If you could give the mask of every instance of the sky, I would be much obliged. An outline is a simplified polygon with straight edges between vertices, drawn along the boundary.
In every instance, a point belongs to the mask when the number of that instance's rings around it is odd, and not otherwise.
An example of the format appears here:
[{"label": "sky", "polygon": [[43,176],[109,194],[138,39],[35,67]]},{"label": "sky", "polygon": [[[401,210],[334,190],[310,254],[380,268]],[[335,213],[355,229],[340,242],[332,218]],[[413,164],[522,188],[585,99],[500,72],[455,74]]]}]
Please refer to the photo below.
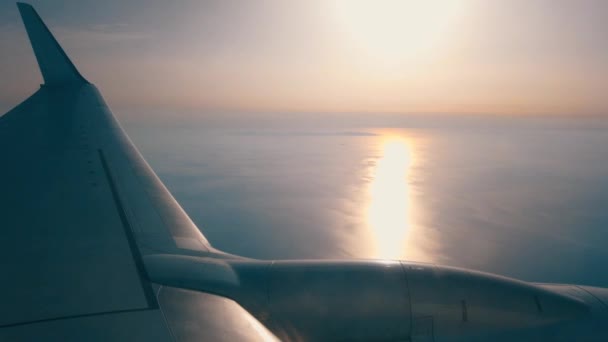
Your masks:
[{"label": "sky", "polygon": [[[368,113],[427,113],[608,115],[605,91],[608,87],[608,24],[608,2],[600,0],[521,0],[499,1],[475,0],[282,0],[238,1],[234,0],[128,1],[59,0],[55,1],[31,1],[83,75],[98,86],[112,107],[134,111],[169,110],[198,115],[220,111],[244,113]],[[10,1],[0,0],[0,107],[7,111],[37,89],[41,79],[15,4]]]}]

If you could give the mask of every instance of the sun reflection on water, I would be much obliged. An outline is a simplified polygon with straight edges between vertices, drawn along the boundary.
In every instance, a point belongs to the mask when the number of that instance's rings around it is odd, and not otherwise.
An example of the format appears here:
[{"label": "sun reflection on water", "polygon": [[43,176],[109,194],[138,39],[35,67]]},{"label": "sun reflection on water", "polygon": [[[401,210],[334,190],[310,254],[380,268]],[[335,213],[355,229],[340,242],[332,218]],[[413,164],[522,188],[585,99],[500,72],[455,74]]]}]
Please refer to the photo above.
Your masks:
[{"label": "sun reflection on water", "polygon": [[404,245],[410,223],[411,204],[408,186],[407,175],[412,159],[411,149],[407,141],[403,137],[391,136],[385,138],[382,143],[382,156],[377,163],[373,172],[373,180],[370,187],[370,203],[368,209],[367,221],[376,241],[375,251],[376,257],[388,259],[403,258]]}]

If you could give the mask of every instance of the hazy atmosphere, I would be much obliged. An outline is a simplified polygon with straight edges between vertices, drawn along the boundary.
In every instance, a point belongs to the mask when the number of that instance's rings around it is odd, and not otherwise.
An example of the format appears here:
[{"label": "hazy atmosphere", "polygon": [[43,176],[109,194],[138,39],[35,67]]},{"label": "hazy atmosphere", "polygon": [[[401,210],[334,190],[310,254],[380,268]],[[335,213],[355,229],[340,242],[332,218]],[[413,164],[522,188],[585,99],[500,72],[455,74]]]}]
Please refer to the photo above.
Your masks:
[{"label": "hazy atmosphere", "polygon": [[[186,116],[214,115],[218,111],[243,114],[236,117],[252,116],[251,112],[330,113],[452,113],[604,115],[608,106],[604,100],[608,77],[608,2],[600,0],[536,0],[488,1],[475,0],[427,1],[396,0],[376,1],[355,0],[275,1],[74,1],[32,1],[84,75],[98,85],[114,109],[147,110],[147,116],[165,116],[164,108]],[[0,73],[5,81],[0,84],[0,108],[7,110],[36,89],[41,80],[14,2],[3,0],[0,5]]]},{"label": "hazy atmosphere", "polygon": [[[265,1],[31,1],[85,78],[95,83],[143,155],[213,245],[228,252],[261,259],[304,258],[382,258],[439,263],[488,271],[535,281],[608,285],[608,273],[590,271],[605,268],[608,215],[604,204],[608,202],[608,103],[605,92],[608,87],[608,1],[522,0],[500,1],[473,0],[375,1],[339,0]],[[35,91],[42,80],[14,2],[0,2],[0,112],[5,112]]]}]

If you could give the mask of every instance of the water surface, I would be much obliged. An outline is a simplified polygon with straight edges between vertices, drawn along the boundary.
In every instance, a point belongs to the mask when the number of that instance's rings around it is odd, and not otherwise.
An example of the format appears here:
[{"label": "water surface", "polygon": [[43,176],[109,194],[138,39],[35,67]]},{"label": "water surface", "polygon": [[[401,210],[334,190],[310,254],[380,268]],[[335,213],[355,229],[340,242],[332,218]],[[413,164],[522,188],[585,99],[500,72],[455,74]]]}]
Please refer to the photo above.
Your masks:
[{"label": "water surface", "polygon": [[605,266],[608,261],[608,137],[605,122],[556,120],[497,120],[474,121],[403,125],[399,128],[363,127],[345,129],[282,127],[256,129],[249,127],[207,127],[204,122],[183,124],[127,122],[126,129],[151,165],[213,245],[222,250],[255,258],[387,258],[439,263],[488,271],[533,281],[579,283],[608,286],[608,273]]}]

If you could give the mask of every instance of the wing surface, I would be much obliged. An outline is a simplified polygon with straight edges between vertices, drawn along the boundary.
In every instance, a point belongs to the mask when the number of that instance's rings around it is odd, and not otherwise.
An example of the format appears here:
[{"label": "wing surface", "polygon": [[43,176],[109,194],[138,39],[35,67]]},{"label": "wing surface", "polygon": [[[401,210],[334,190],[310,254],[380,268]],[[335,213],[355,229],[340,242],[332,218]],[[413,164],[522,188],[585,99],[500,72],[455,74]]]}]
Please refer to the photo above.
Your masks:
[{"label": "wing surface", "polygon": [[[188,320],[193,314],[212,316],[214,305],[206,303],[228,300],[215,296],[198,299],[198,312],[177,296],[177,304],[165,301],[173,316],[168,317],[159,303],[163,291],[149,281],[142,256],[157,253],[182,254],[223,257],[228,255],[214,250],[142,157],[121,128],[96,88],[81,76],[31,5],[19,3],[19,8],[45,81],[32,96],[0,118],[0,265],[4,278],[0,285],[0,340],[40,339],[44,336],[62,336],[80,340],[86,334],[106,340],[125,339],[148,340],[151,335],[155,340],[174,339],[180,325],[172,317],[178,316]],[[222,303],[227,319],[206,324],[209,335],[214,336],[214,327],[223,332],[231,326],[227,323],[253,320],[239,305]],[[179,340],[189,341],[189,335],[183,333]]]}]

